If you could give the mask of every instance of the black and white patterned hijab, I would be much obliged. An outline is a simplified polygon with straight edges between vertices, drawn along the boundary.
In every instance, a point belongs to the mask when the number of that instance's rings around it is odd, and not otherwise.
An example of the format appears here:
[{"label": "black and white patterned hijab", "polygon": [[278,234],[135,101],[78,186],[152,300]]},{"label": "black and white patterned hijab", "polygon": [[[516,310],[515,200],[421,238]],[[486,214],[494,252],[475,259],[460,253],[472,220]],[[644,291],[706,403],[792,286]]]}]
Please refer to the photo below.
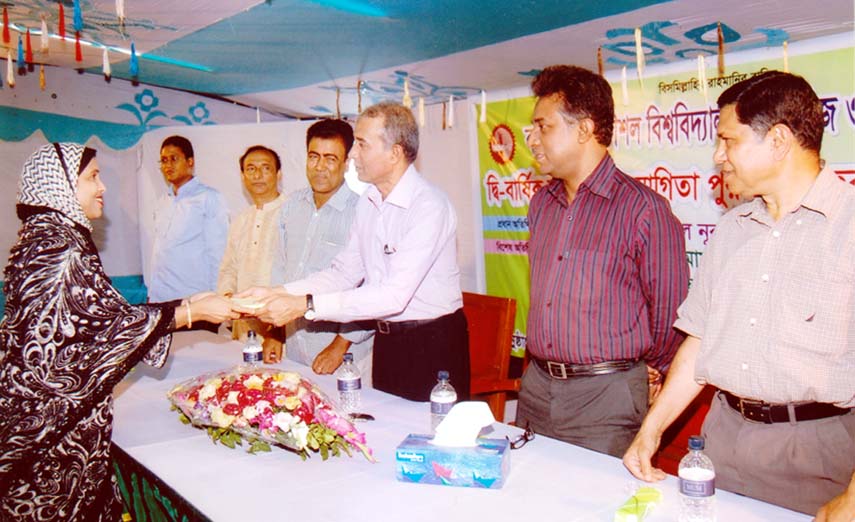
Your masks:
[{"label": "black and white patterned hijab", "polygon": [[80,172],[80,166],[86,147],[72,143],[55,143],[41,147],[24,164],[17,197],[18,204],[49,208],[57,211],[91,231],[92,224],[83,211],[76,195],[77,182]]}]

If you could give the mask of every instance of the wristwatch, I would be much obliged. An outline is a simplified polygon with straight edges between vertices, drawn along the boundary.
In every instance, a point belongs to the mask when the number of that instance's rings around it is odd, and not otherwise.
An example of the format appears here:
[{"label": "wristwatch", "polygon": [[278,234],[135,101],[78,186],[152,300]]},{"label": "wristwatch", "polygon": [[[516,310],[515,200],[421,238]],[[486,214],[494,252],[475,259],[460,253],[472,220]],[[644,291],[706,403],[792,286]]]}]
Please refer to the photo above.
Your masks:
[{"label": "wristwatch", "polygon": [[304,314],[304,318],[308,320],[314,320],[316,316],[312,294],[306,294],[306,310]]}]

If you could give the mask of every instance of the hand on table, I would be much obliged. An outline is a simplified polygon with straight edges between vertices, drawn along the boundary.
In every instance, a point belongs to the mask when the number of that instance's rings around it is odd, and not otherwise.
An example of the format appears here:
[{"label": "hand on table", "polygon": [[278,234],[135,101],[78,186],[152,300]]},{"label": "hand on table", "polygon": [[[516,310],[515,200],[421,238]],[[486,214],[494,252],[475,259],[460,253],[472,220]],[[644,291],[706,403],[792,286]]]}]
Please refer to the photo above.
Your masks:
[{"label": "hand on table", "polygon": [[659,446],[661,436],[652,435],[642,431],[639,431],[632,443],[623,456],[623,462],[625,466],[635,477],[648,482],[660,481],[666,477],[665,472],[660,469],[653,467],[651,460]]},{"label": "hand on table", "polygon": [[338,335],[328,346],[317,355],[312,364],[312,370],[317,374],[331,374],[336,371],[343,361],[344,355],[350,347],[351,342]]},{"label": "hand on table", "polygon": [[263,362],[267,364],[272,364],[281,362],[283,354],[283,342],[271,336],[269,331],[262,342],[263,358]]}]

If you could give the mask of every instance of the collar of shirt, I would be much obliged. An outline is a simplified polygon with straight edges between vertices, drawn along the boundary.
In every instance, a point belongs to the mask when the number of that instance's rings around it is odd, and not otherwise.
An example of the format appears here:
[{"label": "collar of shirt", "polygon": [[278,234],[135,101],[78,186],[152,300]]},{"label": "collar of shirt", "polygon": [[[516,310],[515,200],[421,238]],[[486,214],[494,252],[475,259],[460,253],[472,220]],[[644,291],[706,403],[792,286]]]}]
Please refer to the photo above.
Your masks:
[{"label": "collar of shirt", "polygon": [[349,187],[345,181],[326,203],[325,206],[329,205],[332,208],[340,212],[344,211],[348,206],[348,202],[351,196],[355,194]]},{"label": "collar of shirt", "polygon": [[[614,174],[615,170],[615,164],[608,151],[601,161],[579,186],[579,192],[586,190],[605,199],[611,199],[618,181]],[[548,187],[549,193],[559,201],[564,206],[568,206],[566,192],[563,181],[559,180],[555,180]]]},{"label": "collar of shirt", "polygon": [[418,187],[422,183],[422,178],[412,163],[407,169],[389,194],[387,198],[384,200],[379,190],[374,186],[369,187],[367,191],[367,198],[379,209],[384,203],[400,207],[405,209],[410,207],[415,197]]},{"label": "collar of shirt", "polygon": [[263,204],[261,209],[257,208],[255,204],[251,204],[251,208],[257,212],[262,213],[268,212],[276,209],[282,204],[285,199],[285,195],[280,193],[278,197],[273,200]]},{"label": "collar of shirt", "polygon": [[179,199],[190,196],[195,194],[202,185],[195,176],[179,187],[177,193],[173,193],[173,190],[171,188],[167,191],[169,196],[174,198]]},{"label": "collar of shirt", "polygon": [[[824,168],[820,172],[815,181],[803,198],[800,206],[791,213],[795,213],[802,209],[817,213],[828,219],[833,219],[840,212],[843,201],[839,187],[840,180],[830,169]],[[772,223],[764,201],[761,197],[757,196],[751,201],[744,204],[745,208],[740,210],[738,216],[739,220],[750,219],[766,224]]]}]

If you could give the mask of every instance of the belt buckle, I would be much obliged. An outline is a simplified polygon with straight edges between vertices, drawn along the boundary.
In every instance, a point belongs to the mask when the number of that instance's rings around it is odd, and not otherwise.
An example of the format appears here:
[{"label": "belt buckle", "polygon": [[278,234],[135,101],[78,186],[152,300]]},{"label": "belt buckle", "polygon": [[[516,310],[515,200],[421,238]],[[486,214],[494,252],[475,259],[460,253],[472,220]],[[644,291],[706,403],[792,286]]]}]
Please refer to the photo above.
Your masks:
[{"label": "belt buckle", "polygon": [[[743,418],[756,422],[762,422],[768,424],[772,424],[771,411],[771,405],[760,401],[753,401],[739,398],[739,410]],[[745,409],[746,404],[757,409],[749,410]]]},{"label": "belt buckle", "polygon": [[377,320],[377,329],[379,333],[384,334],[389,334],[391,330],[390,329],[390,324],[388,321],[382,320]]},{"label": "belt buckle", "polygon": [[[547,363],[547,369],[550,375],[555,378],[566,380],[568,377],[566,370],[566,365],[563,363],[550,361],[546,361]],[[556,375],[554,368],[560,368],[560,373]]]}]

